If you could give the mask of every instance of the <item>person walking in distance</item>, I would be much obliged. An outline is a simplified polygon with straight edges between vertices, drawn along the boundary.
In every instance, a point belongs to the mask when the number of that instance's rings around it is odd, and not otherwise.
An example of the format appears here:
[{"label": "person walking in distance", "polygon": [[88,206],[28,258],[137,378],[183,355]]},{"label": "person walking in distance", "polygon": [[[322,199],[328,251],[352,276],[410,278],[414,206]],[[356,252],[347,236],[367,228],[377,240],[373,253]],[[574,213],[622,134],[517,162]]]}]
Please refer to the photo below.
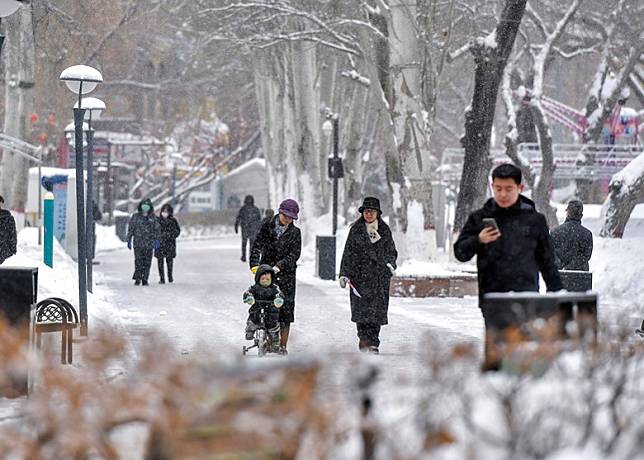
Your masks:
[{"label": "person walking in distance", "polygon": [[475,211],[469,216],[454,246],[454,252],[457,259],[462,262],[468,261],[476,255],[477,261],[479,296],[479,306],[482,310],[486,329],[484,370],[497,370],[499,364],[496,358],[491,356],[493,349],[490,342],[499,331],[495,330],[492,320],[484,307],[484,294],[493,292],[528,291],[539,292],[539,273],[543,275],[548,291],[562,290],[562,283],[556,267],[553,248],[545,216],[537,211],[533,202],[521,194],[523,190],[521,170],[512,164],[504,164],[495,168],[492,173],[493,198],[489,199],[482,208]]},{"label": "person walking in distance", "polygon": [[161,208],[159,220],[160,230],[159,247],[155,251],[155,256],[158,262],[159,284],[165,284],[165,265],[167,265],[168,282],[173,284],[173,262],[176,257],[176,240],[179,236],[181,231],[179,224],[173,213],[173,208],[170,204],[166,203]]},{"label": "person walking in distance", "polygon": [[15,220],[10,211],[3,208],[4,202],[4,198],[0,195],[0,265],[7,259],[17,253],[17,236]]},{"label": "person walking in distance", "polygon": [[150,269],[154,250],[160,248],[159,234],[160,230],[159,219],[155,216],[153,206],[150,199],[143,199],[139,205],[136,212],[131,216],[128,226],[127,243],[128,249],[134,249],[135,261],[135,268],[133,276],[136,285],[140,285],[147,286]]},{"label": "person walking in distance", "polygon": [[259,266],[265,264],[273,267],[276,283],[284,295],[284,305],[279,309],[280,335],[280,341],[279,354],[287,355],[287,347],[290,330],[290,324],[294,322],[297,262],[300,256],[302,243],[300,229],[294,225],[294,221],[298,219],[299,205],[294,199],[285,199],[279,206],[278,214],[263,224],[252,247],[249,262],[252,273],[256,273]]},{"label": "person walking in distance", "polygon": [[589,261],[592,255],[593,249],[593,236],[591,231],[582,225],[581,221],[583,216],[583,203],[578,200],[571,200],[568,204],[566,210],[566,221],[555,229],[551,231],[555,255],[555,262],[558,269],[563,270],[570,270],[589,271]]},{"label": "person walking in distance", "polygon": [[240,209],[235,222],[235,233],[238,233],[240,225],[241,227],[242,250],[241,259],[242,263],[246,261],[246,252],[247,244],[248,242],[251,249],[262,222],[260,210],[254,205],[254,197],[251,195],[247,195],[244,200],[244,204]]},{"label": "person walking in distance", "polygon": [[379,200],[374,197],[366,197],[358,211],[362,216],[351,226],[342,257],[339,280],[340,288],[350,286],[351,320],[356,323],[359,350],[364,352],[379,353],[381,326],[388,324],[388,311],[390,279],[395,273],[397,256],[397,252],[390,228],[381,218],[382,213]]}]

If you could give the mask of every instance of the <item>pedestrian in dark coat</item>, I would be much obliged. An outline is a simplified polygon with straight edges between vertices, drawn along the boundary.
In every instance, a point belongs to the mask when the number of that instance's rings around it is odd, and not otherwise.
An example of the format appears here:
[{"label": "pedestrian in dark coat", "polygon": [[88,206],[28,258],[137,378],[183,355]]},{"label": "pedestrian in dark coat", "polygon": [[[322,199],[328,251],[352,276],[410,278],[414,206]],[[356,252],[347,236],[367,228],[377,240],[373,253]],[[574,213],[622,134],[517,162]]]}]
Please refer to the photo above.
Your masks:
[{"label": "pedestrian in dark coat", "polygon": [[242,250],[241,261],[246,262],[246,253],[247,241],[251,249],[262,222],[262,219],[260,211],[254,204],[254,197],[251,195],[247,195],[244,201],[244,205],[241,207],[235,222],[235,233],[238,233],[240,225],[241,226]]},{"label": "pedestrian in dark coat", "polygon": [[589,271],[589,261],[592,255],[593,247],[593,237],[592,232],[581,224],[583,213],[583,203],[578,200],[571,200],[566,208],[567,216],[565,222],[551,232],[555,255],[555,262],[558,269],[563,270],[574,270]]},{"label": "pedestrian in dark coat", "polygon": [[0,195],[0,265],[8,258],[16,254],[17,252],[17,235],[15,221],[9,210],[2,209],[4,202],[4,198]]},{"label": "pedestrian in dark coat", "polygon": [[390,279],[395,274],[397,255],[396,247],[389,227],[382,219],[379,199],[367,196],[359,210],[362,215],[351,227],[345,246],[341,262],[339,283],[341,287],[350,286],[351,318],[357,325],[360,350],[378,353],[380,344],[379,335],[381,326],[388,324],[388,311]]},{"label": "pedestrian in dark coat", "polygon": [[160,229],[160,243],[158,249],[155,249],[155,256],[158,262],[159,281],[160,285],[165,283],[165,273],[164,260],[167,267],[168,281],[173,284],[173,261],[176,256],[176,240],[180,234],[180,227],[176,219],[173,214],[173,207],[167,203],[162,206],[159,219]]},{"label": "pedestrian in dark coat", "polygon": [[260,264],[267,264],[273,267],[276,277],[276,282],[284,295],[284,304],[280,311],[280,354],[287,354],[287,346],[290,329],[290,323],[294,322],[297,261],[301,253],[301,233],[299,228],[292,223],[298,218],[299,206],[295,200],[286,199],[280,205],[277,215],[263,224],[252,247],[249,262],[251,269],[254,274]]},{"label": "pedestrian in dark coat", "polygon": [[[523,190],[520,169],[510,163],[496,167],[492,173],[494,197],[488,200],[483,207],[470,215],[454,246],[454,254],[459,261],[465,262],[477,255],[477,260],[479,295],[479,305],[482,309],[486,327],[486,337],[488,332],[493,332],[493,320],[484,307],[483,297],[485,293],[519,291],[539,292],[539,272],[544,277],[548,291],[562,290],[562,283],[555,263],[554,252],[545,216],[537,211],[533,202],[521,194]],[[496,226],[484,225],[483,219],[494,219]],[[486,363],[490,363],[488,342],[486,338]]]},{"label": "pedestrian in dark coat", "polygon": [[154,250],[160,247],[160,240],[159,242],[160,230],[159,219],[155,216],[153,206],[150,199],[144,199],[139,205],[136,212],[131,216],[128,226],[127,243],[129,249],[134,248],[135,262],[135,270],[133,276],[136,285],[148,286],[148,279]]}]

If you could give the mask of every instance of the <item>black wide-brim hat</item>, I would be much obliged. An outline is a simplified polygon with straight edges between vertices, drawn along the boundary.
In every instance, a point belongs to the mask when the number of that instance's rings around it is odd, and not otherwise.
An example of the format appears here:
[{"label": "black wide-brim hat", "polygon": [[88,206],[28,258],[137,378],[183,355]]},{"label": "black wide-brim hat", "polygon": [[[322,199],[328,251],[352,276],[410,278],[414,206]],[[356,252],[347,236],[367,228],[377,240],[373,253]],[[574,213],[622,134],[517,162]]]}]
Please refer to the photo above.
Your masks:
[{"label": "black wide-brim hat", "polygon": [[378,211],[379,213],[383,213],[380,207],[380,202],[378,198],[374,197],[365,197],[363,201],[362,206],[358,209],[359,213],[363,213],[365,209],[374,209]]}]

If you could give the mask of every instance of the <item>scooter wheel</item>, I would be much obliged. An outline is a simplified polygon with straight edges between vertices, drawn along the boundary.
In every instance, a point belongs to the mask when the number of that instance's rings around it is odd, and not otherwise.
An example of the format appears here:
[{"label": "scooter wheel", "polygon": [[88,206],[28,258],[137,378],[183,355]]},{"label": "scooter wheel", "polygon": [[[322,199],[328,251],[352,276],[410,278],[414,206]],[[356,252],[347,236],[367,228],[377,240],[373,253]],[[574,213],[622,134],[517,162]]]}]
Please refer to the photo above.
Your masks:
[{"label": "scooter wheel", "polygon": [[245,356],[247,353],[247,351],[246,347],[243,347],[242,352],[243,355]]}]

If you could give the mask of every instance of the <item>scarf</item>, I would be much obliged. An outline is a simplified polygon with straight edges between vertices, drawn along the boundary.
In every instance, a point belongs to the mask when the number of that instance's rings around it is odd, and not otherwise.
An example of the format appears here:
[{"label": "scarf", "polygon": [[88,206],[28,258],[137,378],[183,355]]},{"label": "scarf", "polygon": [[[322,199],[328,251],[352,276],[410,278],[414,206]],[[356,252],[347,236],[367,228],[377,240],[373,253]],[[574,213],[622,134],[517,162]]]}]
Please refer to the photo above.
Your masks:
[{"label": "scarf", "polygon": [[275,222],[275,232],[278,240],[279,239],[280,239],[285,232],[287,230],[288,226],[284,226],[280,225],[279,220],[279,218],[277,218]]},{"label": "scarf", "polygon": [[381,238],[381,237],[378,232],[378,220],[373,221],[375,222],[370,223],[366,223],[367,234],[368,234],[370,241],[372,244],[378,242]]}]

